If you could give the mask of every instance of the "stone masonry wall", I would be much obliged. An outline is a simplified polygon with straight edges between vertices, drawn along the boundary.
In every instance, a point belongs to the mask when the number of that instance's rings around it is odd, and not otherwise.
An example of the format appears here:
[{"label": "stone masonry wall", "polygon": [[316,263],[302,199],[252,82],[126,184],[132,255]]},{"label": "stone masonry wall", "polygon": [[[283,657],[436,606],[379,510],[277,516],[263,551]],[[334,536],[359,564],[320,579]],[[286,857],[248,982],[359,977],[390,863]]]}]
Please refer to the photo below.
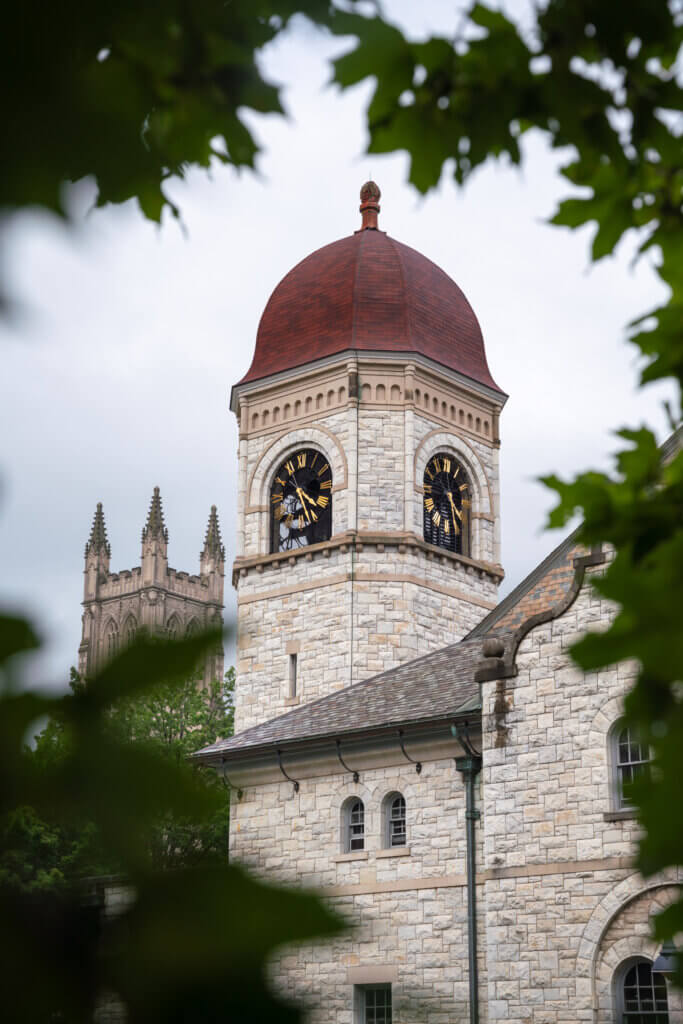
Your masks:
[{"label": "stone masonry wall", "polygon": [[[236,690],[236,729],[241,730],[285,712],[294,704],[312,700],[461,638],[495,605],[497,590],[496,577],[412,547],[402,550],[375,544],[319,551],[291,560],[267,561],[238,570],[238,680]],[[311,444],[323,451],[333,470],[333,536],[352,530],[422,535],[422,478],[426,461],[438,450],[451,450],[463,460],[472,483],[472,558],[491,562],[496,554],[494,533],[498,507],[497,450],[494,444],[446,430],[440,422],[410,408],[381,408],[350,404],[283,434],[255,434],[241,440],[240,515],[243,556],[269,554],[269,485],[282,459],[297,447]],[[297,696],[289,697],[289,656],[297,653]]]},{"label": "stone masonry wall", "polygon": [[[394,969],[394,1024],[443,1024],[467,1020],[468,984],[465,819],[465,794],[462,780],[451,760],[427,761],[419,777],[411,765],[404,764],[364,771],[357,786],[343,773],[302,780],[298,795],[287,782],[245,788],[241,802],[232,795],[231,852],[236,859],[269,879],[316,888],[353,927],[335,941],[284,949],[271,963],[272,982],[289,997],[305,1001],[312,1024],[353,1024],[353,969]],[[407,847],[383,850],[382,803],[385,796],[398,790],[405,796],[407,809]],[[360,853],[342,854],[342,805],[353,796],[364,801],[366,820],[366,850]],[[479,953],[480,969],[486,979],[483,945]]]},{"label": "stone masonry wall", "polygon": [[289,654],[297,650],[297,703],[307,702],[460,639],[476,625],[494,603],[497,589],[493,579],[459,563],[444,563],[413,547],[399,553],[395,547],[381,551],[368,545],[360,551],[334,549],[324,558],[319,552],[311,563],[300,558],[293,567],[286,562],[240,579],[238,594],[238,683],[236,689],[236,726],[238,731],[288,711],[294,702],[288,695]]},{"label": "stone masonry wall", "polygon": [[583,673],[570,661],[569,646],[587,630],[605,628],[613,613],[610,607],[585,583],[576,601],[561,617],[533,629],[519,646],[516,678],[484,684],[484,866],[490,876],[485,885],[489,1017],[512,1024],[567,1024],[593,1020],[596,1011],[593,973],[600,907],[620,891],[615,910],[643,883],[631,865],[639,830],[634,816],[615,814],[611,782],[609,733],[621,714],[623,698],[635,676],[635,665],[625,664],[602,671]]}]

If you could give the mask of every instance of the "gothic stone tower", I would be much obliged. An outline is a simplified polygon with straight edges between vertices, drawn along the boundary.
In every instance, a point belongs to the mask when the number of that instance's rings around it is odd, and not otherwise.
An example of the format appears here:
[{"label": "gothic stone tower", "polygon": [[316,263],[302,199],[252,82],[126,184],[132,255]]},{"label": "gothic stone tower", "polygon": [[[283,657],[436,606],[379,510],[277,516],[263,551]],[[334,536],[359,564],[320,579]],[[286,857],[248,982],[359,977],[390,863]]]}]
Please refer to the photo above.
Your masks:
[{"label": "gothic stone tower", "polygon": [[458,286],[430,260],[378,230],[379,188],[371,181],[361,189],[361,230],[313,253],[288,273],[272,294],[260,321],[252,366],[232,391],[231,406],[239,420],[239,466],[238,543],[232,579],[238,594],[238,683],[236,689],[236,721],[239,731],[463,637],[494,606],[503,571],[499,563],[499,414],[507,398],[490,375],[478,320]]},{"label": "gothic stone tower", "polygon": [[[110,546],[107,537],[102,504],[98,503],[90,535],[85,548],[83,632],[79,652],[79,673],[86,677],[93,674],[98,665],[114,654],[121,644],[129,644],[140,627],[159,635],[178,636],[222,624],[225,550],[222,544],[216,506],[211,508],[204,545],[200,555],[200,574],[192,575],[169,568],[167,553],[168,540],[159,488],[155,486],[146,523],[142,532],[141,566],[115,573],[110,572]],[[223,676],[223,650],[207,658],[204,671],[204,682]]]}]

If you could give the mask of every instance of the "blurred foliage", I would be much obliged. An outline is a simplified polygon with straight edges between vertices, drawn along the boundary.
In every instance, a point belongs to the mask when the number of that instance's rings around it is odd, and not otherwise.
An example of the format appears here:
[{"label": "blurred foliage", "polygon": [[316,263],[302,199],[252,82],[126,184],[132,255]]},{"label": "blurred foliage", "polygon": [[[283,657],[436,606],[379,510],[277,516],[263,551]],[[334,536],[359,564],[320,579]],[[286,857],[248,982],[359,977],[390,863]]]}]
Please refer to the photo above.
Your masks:
[{"label": "blurred foliage", "polygon": [[[178,684],[161,683],[139,694],[113,703],[107,714],[107,726],[121,743],[135,743],[182,768],[191,753],[233,733],[234,668],[229,669],[222,684],[216,681],[207,687],[201,686],[196,674]],[[109,857],[93,821],[75,820],[66,822],[57,817],[40,818],[33,807],[20,806],[5,817],[1,838],[3,854],[0,878],[27,890],[67,886],[76,878],[121,873],[122,865]],[[229,796],[227,786],[214,771],[198,764],[193,770],[203,776],[205,786],[218,792],[215,811],[205,821],[159,814],[150,825],[148,839],[152,867],[161,869],[178,868],[227,858],[229,831]],[[47,780],[68,754],[71,742],[68,719],[61,713],[52,715],[35,740],[24,752],[36,771]],[[70,683],[71,693],[76,696],[85,685],[73,668]]]},{"label": "blurred foliage", "polygon": [[58,5],[14,4],[5,9],[0,44],[0,101],[6,136],[13,144],[4,151],[0,207],[17,208],[37,204],[64,214],[62,183],[92,176],[97,183],[98,205],[136,198],[145,216],[159,221],[165,205],[176,211],[162,187],[170,176],[183,176],[188,166],[208,167],[212,158],[239,168],[253,168],[258,147],[244,119],[243,111],[283,114],[279,88],[263,76],[257,55],[285,29],[298,11],[325,25],[334,14],[327,0],[192,0],[122,0],[115,4],[91,4],[78,0],[66,0]]},{"label": "blurred foliage", "polygon": [[[280,944],[336,933],[340,923],[312,895],[262,884],[215,856],[194,856],[193,843],[200,844],[226,807],[226,791],[186,761],[185,753],[231,724],[231,676],[213,692],[222,707],[190,693],[188,683],[202,654],[221,639],[216,631],[170,644],[142,636],[83,686],[76,680],[69,695],[56,698],[24,688],[13,663],[17,655],[36,646],[35,634],[23,620],[5,618],[0,621],[0,977],[6,1018],[24,1022],[89,1022],[99,1001],[113,997],[123,1003],[132,1022],[277,1020],[296,1023],[300,1013],[271,993],[264,978],[268,954]],[[81,873],[86,866],[116,865],[129,886],[129,902],[115,914],[105,914],[97,886],[84,885]],[[28,876],[16,854],[21,842],[34,863]],[[26,745],[41,720],[49,719],[33,751]]]}]

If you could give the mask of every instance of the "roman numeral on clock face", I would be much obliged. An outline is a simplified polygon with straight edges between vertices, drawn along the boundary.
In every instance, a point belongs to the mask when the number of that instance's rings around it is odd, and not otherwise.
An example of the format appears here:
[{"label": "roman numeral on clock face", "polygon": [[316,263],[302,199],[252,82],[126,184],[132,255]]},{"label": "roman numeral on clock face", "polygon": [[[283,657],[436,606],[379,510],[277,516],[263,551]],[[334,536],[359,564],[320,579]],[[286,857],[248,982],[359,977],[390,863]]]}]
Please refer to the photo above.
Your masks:
[{"label": "roman numeral on clock face", "polygon": [[283,493],[276,493],[271,496],[271,503],[276,506],[283,498]]},{"label": "roman numeral on clock face", "polygon": [[434,508],[434,503],[432,498],[428,497],[425,501],[425,506],[430,513]]},{"label": "roman numeral on clock face", "polygon": [[306,452],[302,452],[297,454],[297,464],[298,468],[303,468],[306,464]]},{"label": "roman numeral on clock face", "polygon": [[328,506],[329,502],[329,498],[324,495],[320,495],[317,500],[318,506],[324,509]]},{"label": "roman numeral on clock face", "polygon": [[292,461],[291,460],[286,462],[284,467],[290,476],[294,473],[294,465]]}]

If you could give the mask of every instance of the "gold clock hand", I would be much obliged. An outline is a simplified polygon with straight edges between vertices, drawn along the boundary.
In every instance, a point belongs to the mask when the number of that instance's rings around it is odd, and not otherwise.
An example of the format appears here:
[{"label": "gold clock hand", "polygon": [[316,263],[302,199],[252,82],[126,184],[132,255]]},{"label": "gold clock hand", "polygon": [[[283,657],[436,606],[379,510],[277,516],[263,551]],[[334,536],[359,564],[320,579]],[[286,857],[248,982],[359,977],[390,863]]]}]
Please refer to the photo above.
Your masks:
[{"label": "gold clock hand", "polygon": [[454,528],[455,535],[459,532],[459,529],[456,520],[456,511],[453,500],[452,493],[447,491],[452,511],[452,517]]},{"label": "gold clock hand", "polygon": [[304,494],[303,490],[297,486],[296,491],[300,498],[303,510],[309,523],[311,522],[308,510],[305,503],[304,498]]}]

